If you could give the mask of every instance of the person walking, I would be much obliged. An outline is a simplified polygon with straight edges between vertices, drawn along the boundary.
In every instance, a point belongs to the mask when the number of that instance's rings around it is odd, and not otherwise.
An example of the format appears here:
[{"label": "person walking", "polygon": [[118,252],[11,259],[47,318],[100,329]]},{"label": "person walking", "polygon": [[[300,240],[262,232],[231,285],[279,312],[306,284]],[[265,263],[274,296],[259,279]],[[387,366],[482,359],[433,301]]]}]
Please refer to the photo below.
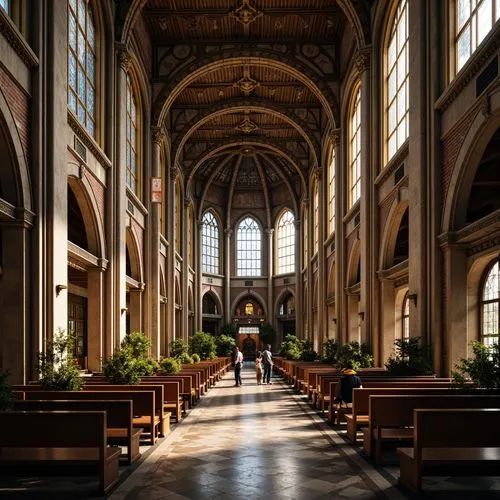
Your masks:
[{"label": "person walking", "polygon": [[235,382],[235,386],[240,386],[242,385],[241,378],[241,371],[243,360],[243,355],[239,350],[239,349],[236,345],[233,349],[233,360],[234,370]]},{"label": "person walking", "polygon": [[271,349],[271,345],[267,344],[266,349],[262,353],[262,360],[264,371],[263,378],[263,382],[268,384],[272,384],[271,379],[271,375],[273,364]]}]

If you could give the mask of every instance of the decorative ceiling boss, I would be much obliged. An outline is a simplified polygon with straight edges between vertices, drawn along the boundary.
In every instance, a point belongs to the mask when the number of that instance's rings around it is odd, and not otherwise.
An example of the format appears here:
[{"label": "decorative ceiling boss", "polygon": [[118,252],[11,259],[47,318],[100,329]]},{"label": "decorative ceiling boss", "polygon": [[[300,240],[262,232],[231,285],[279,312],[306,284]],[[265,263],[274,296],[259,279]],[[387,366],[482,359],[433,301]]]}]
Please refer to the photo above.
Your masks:
[{"label": "decorative ceiling boss", "polygon": [[242,0],[242,4],[229,13],[234,19],[245,26],[247,26],[255,21],[264,14],[263,12],[258,10],[250,4],[250,0]]}]

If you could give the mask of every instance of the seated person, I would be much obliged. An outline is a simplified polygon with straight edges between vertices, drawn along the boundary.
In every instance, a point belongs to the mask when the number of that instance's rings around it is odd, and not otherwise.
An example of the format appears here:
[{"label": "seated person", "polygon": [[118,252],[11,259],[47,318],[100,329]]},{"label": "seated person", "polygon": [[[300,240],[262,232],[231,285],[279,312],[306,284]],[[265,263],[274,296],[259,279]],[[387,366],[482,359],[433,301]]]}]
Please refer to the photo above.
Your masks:
[{"label": "seated person", "polygon": [[348,408],[352,407],[352,392],[354,388],[361,388],[362,386],[361,380],[354,369],[352,363],[348,362],[342,373],[342,376],[336,386],[335,392],[334,407],[336,409],[337,423],[340,423],[340,414],[339,409],[342,407]]}]

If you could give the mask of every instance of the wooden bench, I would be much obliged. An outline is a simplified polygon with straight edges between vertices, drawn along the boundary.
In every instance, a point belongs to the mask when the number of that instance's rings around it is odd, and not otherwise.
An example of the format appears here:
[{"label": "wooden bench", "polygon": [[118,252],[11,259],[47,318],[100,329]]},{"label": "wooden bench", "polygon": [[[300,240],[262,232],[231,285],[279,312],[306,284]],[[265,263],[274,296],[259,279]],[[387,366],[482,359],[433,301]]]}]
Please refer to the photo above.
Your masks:
[{"label": "wooden bench", "polygon": [[398,450],[400,458],[400,474],[399,483],[413,491],[418,492],[422,490],[422,476],[431,473],[439,473],[443,466],[447,466],[446,475],[498,475],[500,468],[500,409],[467,409],[413,409],[414,420],[414,448],[402,448]]},{"label": "wooden bench", "polygon": [[369,423],[367,428],[363,429],[364,437],[364,449],[366,454],[375,458],[376,463],[382,463],[382,442],[404,440],[413,440],[413,410],[419,408],[426,408],[430,409],[437,408],[500,408],[500,396],[460,394],[454,395],[407,395],[370,395],[369,400]]},{"label": "wooden bench", "polygon": [[45,462],[87,464],[97,466],[99,477],[99,493],[104,494],[112,488],[118,479],[119,458],[121,454],[121,447],[107,447],[106,422],[106,412],[38,412],[10,411],[0,413],[0,428],[9,430],[0,434],[0,462],[4,465],[11,465],[17,468],[23,464],[28,465],[39,465]]},{"label": "wooden bench", "polygon": [[14,410],[21,411],[106,411],[106,428],[107,440],[109,444],[125,443],[127,447],[127,463],[130,464],[140,457],[139,440],[143,428],[133,428],[133,405],[131,400],[113,400],[109,401],[97,400],[84,401],[80,400],[27,400],[25,401],[16,401],[14,405]]},{"label": "wooden bench", "polygon": [[387,395],[391,394],[395,395],[416,394],[430,395],[434,394],[439,395],[448,395],[457,394],[456,390],[449,387],[407,387],[380,387],[368,388],[366,387],[354,389],[353,394],[352,413],[344,415],[347,422],[347,436],[349,440],[355,443],[357,438],[357,431],[358,427],[367,426],[369,421],[369,397],[372,395]]},{"label": "wooden bench", "polygon": [[160,422],[160,417],[156,414],[155,403],[155,393],[149,390],[135,391],[131,391],[125,394],[121,391],[50,391],[32,390],[25,393],[26,400],[122,400],[125,398],[132,401],[133,407],[133,424],[134,428],[142,428],[149,431],[150,435],[150,442],[153,446],[157,439]]}]

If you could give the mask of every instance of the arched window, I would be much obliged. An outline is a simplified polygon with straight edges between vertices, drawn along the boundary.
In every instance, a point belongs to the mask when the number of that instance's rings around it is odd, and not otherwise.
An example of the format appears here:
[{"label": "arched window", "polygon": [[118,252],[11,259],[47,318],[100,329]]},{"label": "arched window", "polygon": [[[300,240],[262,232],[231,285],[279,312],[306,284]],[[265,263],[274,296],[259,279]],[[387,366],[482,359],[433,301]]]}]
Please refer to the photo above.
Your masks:
[{"label": "arched window", "polygon": [[454,13],[451,25],[455,27],[455,69],[457,73],[465,64],[492,28],[500,16],[500,1],[496,0],[455,0],[452,4],[455,8],[450,10]]},{"label": "arched window", "polygon": [[217,274],[219,273],[219,229],[217,221],[212,212],[208,211],[203,215],[202,222],[202,264],[203,272]]},{"label": "arched window", "polygon": [[388,41],[386,64],[386,89],[387,94],[386,107],[386,118],[387,162],[391,159],[408,137],[409,88],[408,83],[409,76],[408,59],[408,11],[407,0],[400,0]]},{"label": "arched window", "polygon": [[95,27],[89,0],[69,0],[68,7],[68,35],[69,39],[68,48],[68,106],[82,124],[94,138],[96,134],[96,52]]},{"label": "arched window", "polygon": [[139,195],[138,154],[138,127],[137,102],[130,75],[127,75],[126,112],[127,110],[126,127],[126,184],[135,194]]},{"label": "arched window", "polygon": [[349,204],[349,208],[353,206],[360,197],[361,189],[361,167],[360,163],[361,143],[361,123],[360,119],[361,89],[359,86],[354,98],[349,121]]},{"label": "arched window", "polygon": [[4,9],[7,14],[10,14],[10,1],[8,0],[0,0],[0,7]]},{"label": "arched window", "polygon": [[329,214],[329,233],[333,233],[335,230],[335,207],[336,197],[335,186],[336,166],[335,149],[333,149],[331,158],[329,166],[328,179],[328,192]]},{"label": "arched window", "polygon": [[193,207],[189,206],[187,212],[187,234],[188,256],[188,262],[189,266],[193,267],[194,263],[194,255],[193,250],[194,246],[193,241],[193,223],[192,208]]},{"label": "arched window", "polygon": [[295,268],[295,234],[294,217],[291,211],[287,210],[281,216],[278,222],[277,238],[278,248],[278,274],[281,274],[294,272]]},{"label": "arched window", "polygon": [[481,295],[481,342],[487,346],[494,344],[499,342],[500,333],[500,259],[497,259],[488,269],[485,277]]},{"label": "arched window", "polygon": [[314,249],[313,253],[316,254],[319,248],[319,192],[318,183],[316,182],[314,187],[313,200],[313,213],[314,245]]},{"label": "arched window", "polygon": [[407,341],[410,337],[409,328],[409,298],[408,296],[409,292],[407,292],[405,296],[403,301],[402,312],[402,339]]},{"label": "arched window", "polygon": [[237,235],[237,276],[261,276],[261,231],[255,219],[247,217],[238,224]]}]

